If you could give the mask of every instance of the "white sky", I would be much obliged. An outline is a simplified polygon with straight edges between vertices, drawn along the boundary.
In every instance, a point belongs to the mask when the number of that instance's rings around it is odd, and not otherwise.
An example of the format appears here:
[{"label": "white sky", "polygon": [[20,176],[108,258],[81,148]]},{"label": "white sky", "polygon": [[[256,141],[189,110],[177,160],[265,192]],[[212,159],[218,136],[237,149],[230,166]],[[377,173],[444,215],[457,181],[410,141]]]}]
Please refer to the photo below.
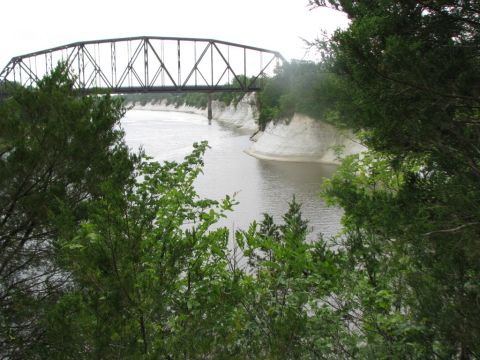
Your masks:
[{"label": "white sky", "polygon": [[279,51],[288,60],[294,58],[299,59],[305,57],[305,46],[301,38],[312,40],[324,30],[331,32],[337,28],[346,26],[347,20],[343,14],[329,9],[309,9],[307,0],[117,0],[84,0],[80,1],[58,0],[17,0],[13,1],[2,1],[0,8],[0,71],[12,57],[35,51],[79,41],[136,36],[164,36],[208,38],[227,41]]}]

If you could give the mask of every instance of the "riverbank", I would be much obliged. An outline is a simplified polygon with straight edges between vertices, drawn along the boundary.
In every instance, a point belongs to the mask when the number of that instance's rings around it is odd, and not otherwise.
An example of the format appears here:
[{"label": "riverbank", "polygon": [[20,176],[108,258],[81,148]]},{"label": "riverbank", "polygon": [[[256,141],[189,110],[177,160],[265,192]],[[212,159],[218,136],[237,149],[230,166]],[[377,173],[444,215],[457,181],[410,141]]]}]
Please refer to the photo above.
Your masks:
[{"label": "riverbank", "polygon": [[[212,116],[214,120],[221,122],[230,124],[238,128],[246,131],[252,133],[252,134],[258,130],[258,126],[256,121],[257,115],[257,110],[255,102],[255,96],[253,93],[249,93],[240,100],[237,105],[232,104],[228,105],[220,101],[216,100],[212,101]],[[136,104],[128,104],[136,110],[161,111],[167,111],[191,113],[207,117],[207,108],[199,108],[183,104],[184,105],[167,104],[166,100],[159,102],[152,102],[144,104],[134,103]]]},{"label": "riverbank", "polygon": [[295,114],[289,122],[283,121],[269,123],[264,131],[257,134],[252,138],[254,142],[246,152],[251,155],[263,159],[285,161],[315,162],[329,164],[339,164],[342,158],[346,156],[364,151],[366,148],[355,140],[353,133],[346,131],[342,131],[333,126],[322,121],[316,120],[301,114]]},{"label": "riverbank", "polygon": [[[279,161],[302,162],[313,162],[329,164],[339,164],[343,157],[364,151],[365,147],[358,143],[350,131],[342,131],[327,123],[296,113],[290,121],[284,121],[270,122],[264,131],[258,131],[257,119],[258,113],[254,94],[247,94],[236,106],[233,104],[227,105],[219,101],[212,101],[212,114],[214,120],[232,125],[239,129],[243,130],[252,134],[252,145],[244,151],[255,158]],[[136,110],[161,111],[170,111],[188,113],[207,116],[207,110],[186,105],[167,104],[165,100],[157,103],[135,104],[129,104]]]}]

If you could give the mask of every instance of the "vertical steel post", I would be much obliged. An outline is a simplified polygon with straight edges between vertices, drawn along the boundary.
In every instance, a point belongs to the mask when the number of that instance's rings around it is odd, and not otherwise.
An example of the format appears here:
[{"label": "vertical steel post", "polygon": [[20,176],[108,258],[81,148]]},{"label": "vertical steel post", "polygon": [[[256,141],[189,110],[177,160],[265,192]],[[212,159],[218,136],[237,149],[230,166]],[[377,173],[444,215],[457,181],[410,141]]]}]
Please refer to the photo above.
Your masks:
[{"label": "vertical steel post", "polygon": [[78,50],[78,73],[79,89],[83,89],[85,85],[85,68],[84,64],[83,47],[85,45],[79,45]]},{"label": "vertical steel post", "polygon": [[177,40],[177,52],[178,70],[178,80],[177,87],[179,91],[181,84],[181,71],[180,54],[180,40]]},{"label": "vertical steel post", "polygon": [[[101,85],[102,77],[100,75],[102,71],[101,68],[102,65],[101,60],[101,47],[99,43],[97,49],[98,54],[97,69],[97,75],[99,79],[99,83],[101,87]],[[106,82],[105,85],[107,85]]]},{"label": "vertical steel post", "polygon": [[31,57],[29,57],[29,72],[30,70],[29,74],[30,86],[34,83],[32,75],[31,62]]},{"label": "vertical steel post", "polygon": [[[78,83],[80,89],[81,87],[82,82],[81,79],[81,67],[80,50],[80,45],[77,49],[77,58],[78,76]],[[72,64],[73,66],[73,61]]]},{"label": "vertical steel post", "polygon": [[127,54],[128,60],[127,64],[128,72],[127,77],[128,75],[128,84],[131,88],[132,84],[132,75],[131,52],[131,41],[130,39],[127,43]]},{"label": "vertical steel post", "polygon": [[197,86],[197,64],[196,66],[197,62],[197,51],[196,53],[197,47],[196,48],[197,43],[195,40],[194,45],[194,61],[195,67],[194,71],[195,81],[195,86]]},{"label": "vertical steel post", "polygon": [[80,49],[81,51],[81,59],[82,71],[83,81],[82,88],[85,88],[86,84],[85,77],[85,67],[84,50],[84,46],[86,45],[82,45]]},{"label": "vertical steel post", "polygon": [[214,76],[213,72],[214,74],[213,63],[213,44],[214,43],[210,42],[211,56],[211,85],[213,89],[214,83]]},{"label": "vertical steel post", "polygon": [[148,63],[148,46],[147,39],[144,39],[144,69],[145,83],[145,87],[148,88],[149,86],[149,82]]},{"label": "vertical steel post", "polygon": [[114,87],[116,87],[117,83],[116,68],[116,49],[115,42],[112,42],[111,45],[111,59],[112,85]]},{"label": "vertical steel post", "polygon": [[94,79],[95,85],[97,88],[99,84],[98,79],[97,62],[97,57],[98,43],[93,45],[93,49],[94,53],[93,59],[94,63],[92,64],[94,68],[93,72],[94,74]]},{"label": "vertical steel post", "polygon": [[230,68],[228,71],[227,75],[228,77],[228,84],[230,84],[230,74],[231,70],[230,61],[230,47],[228,44],[227,51],[227,59],[228,65]]},{"label": "vertical steel post", "polygon": [[246,48],[244,48],[244,82],[243,86],[245,91],[247,90],[247,80],[246,63]]},{"label": "vertical steel post", "polygon": [[162,63],[161,76],[161,82],[162,86],[165,86],[165,69],[163,64],[165,64],[164,47],[164,40],[161,40],[161,59]]}]

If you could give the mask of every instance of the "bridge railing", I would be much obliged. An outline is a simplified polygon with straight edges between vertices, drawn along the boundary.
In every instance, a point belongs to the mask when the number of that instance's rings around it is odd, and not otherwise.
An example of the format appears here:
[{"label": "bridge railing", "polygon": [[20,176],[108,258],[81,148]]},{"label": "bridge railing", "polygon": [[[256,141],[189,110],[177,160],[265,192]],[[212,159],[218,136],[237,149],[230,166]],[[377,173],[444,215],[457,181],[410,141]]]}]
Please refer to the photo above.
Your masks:
[{"label": "bridge railing", "polygon": [[262,76],[271,76],[284,59],[281,54],[275,51],[211,39],[160,37],[134,37],[126,38],[79,42],[14,57],[0,73],[0,81],[12,82],[26,86],[33,86],[46,74],[50,72],[59,62],[63,62],[75,80],[75,87],[86,92],[103,90],[115,93],[152,92],[203,91],[255,91],[260,89]]}]

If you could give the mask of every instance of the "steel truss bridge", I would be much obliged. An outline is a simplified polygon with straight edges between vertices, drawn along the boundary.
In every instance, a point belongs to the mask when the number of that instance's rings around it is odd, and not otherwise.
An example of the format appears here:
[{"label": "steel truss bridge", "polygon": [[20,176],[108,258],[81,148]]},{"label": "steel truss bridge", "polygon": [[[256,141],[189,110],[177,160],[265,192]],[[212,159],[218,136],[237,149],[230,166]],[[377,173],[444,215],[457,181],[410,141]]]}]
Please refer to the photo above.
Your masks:
[{"label": "steel truss bridge", "polygon": [[272,75],[276,67],[285,61],[281,54],[275,51],[211,39],[164,37],[145,37],[135,37],[79,42],[14,57],[0,73],[0,82],[11,82],[25,86],[34,86],[45,75],[51,72],[59,62],[63,62],[75,81],[75,88],[85,93],[109,92],[117,94],[163,92],[204,92],[237,91],[245,92],[261,90],[261,78]]}]

